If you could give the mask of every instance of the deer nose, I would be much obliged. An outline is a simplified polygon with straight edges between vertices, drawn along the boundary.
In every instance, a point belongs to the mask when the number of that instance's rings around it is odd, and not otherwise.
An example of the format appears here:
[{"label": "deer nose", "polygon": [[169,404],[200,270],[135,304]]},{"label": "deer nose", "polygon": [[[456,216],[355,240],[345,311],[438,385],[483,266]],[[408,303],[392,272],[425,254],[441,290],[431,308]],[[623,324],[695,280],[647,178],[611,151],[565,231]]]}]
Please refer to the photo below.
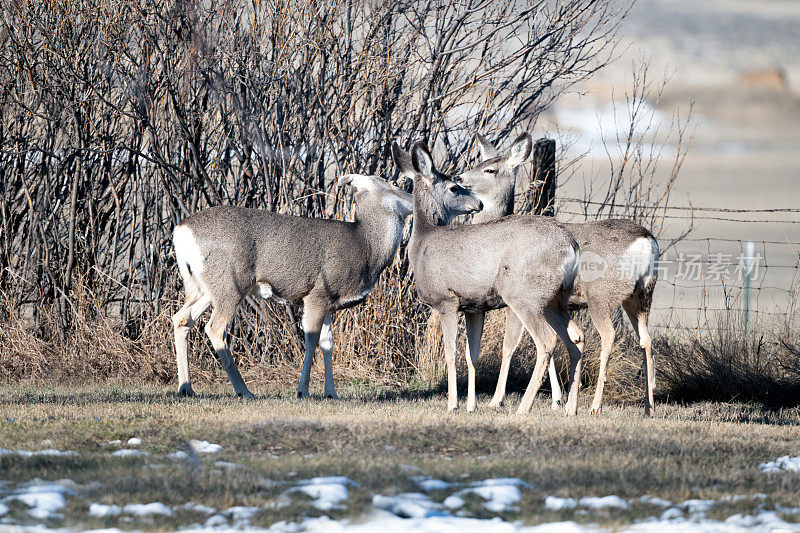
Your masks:
[{"label": "deer nose", "polygon": [[478,211],[482,211],[484,206],[482,201],[478,200]]}]

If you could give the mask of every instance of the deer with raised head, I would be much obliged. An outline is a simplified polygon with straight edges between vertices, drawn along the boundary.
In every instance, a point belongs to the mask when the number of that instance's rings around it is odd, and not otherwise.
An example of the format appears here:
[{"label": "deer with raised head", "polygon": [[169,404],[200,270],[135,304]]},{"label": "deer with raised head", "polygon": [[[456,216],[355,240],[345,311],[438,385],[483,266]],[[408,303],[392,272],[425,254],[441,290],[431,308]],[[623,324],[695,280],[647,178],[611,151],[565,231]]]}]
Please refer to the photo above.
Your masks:
[{"label": "deer with raised head", "polygon": [[[646,379],[646,414],[654,412],[655,369],[647,323],[657,277],[658,245],[652,234],[640,225],[623,218],[583,223],[563,224],[581,247],[581,262],[573,293],[569,302],[570,309],[587,308],[592,321],[601,338],[600,369],[592,407],[593,414],[601,410],[608,358],[615,342],[615,331],[611,316],[613,310],[620,304],[630,320],[644,350],[643,362]],[[530,145],[530,136],[522,134],[507,153],[500,153],[494,145],[479,134],[476,138],[481,160],[475,167],[462,173],[457,181],[478,197],[484,203],[484,209],[472,217],[473,224],[494,220],[513,214],[517,159],[516,153],[524,149],[519,143]],[[521,340],[524,326],[513,312],[507,312],[500,374],[495,394],[490,405],[499,407],[504,399],[511,358]],[[562,395],[553,361],[550,361],[549,371],[554,409],[559,405]],[[575,323],[570,321],[569,330],[573,340],[583,352],[583,333]]]},{"label": "deer with raised head", "polygon": [[[409,257],[414,276],[417,298],[440,314],[448,376],[448,411],[458,407],[455,363],[459,312],[464,312],[467,326],[468,411],[476,410],[475,369],[479,352],[485,312],[492,309],[507,307],[525,324],[537,347],[537,360],[530,384],[516,413],[523,414],[529,411],[543,379],[557,336],[567,345],[570,355],[570,385],[566,410],[571,416],[577,413],[581,352],[571,341],[567,331],[569,320],[567,305],[578,266],[579,250],[573,238],[560,224],[547,217],[509,217],[489,223],[446,227],[449,217],[435,191],[458,186],[450,178],[436,171],[429,151],[424,142],[416,142],[408,154],[395,143],[392,147],[393,158],[401,174],[412,177],[414,184],[414,220],[409,246]],[[520,154],[521,160],[527,159],[528,154]]]},{"label": "deer with raised head", "polygon": [[[297,394],[299,398],[308,398],[310,373],[317,346],[322,349],[324,364],[324,395],[329,398],[337,398],[331,368],[331,324],[335,310],[351,307],[363,301],[374,286],[383,270],[392,262],[401,242],[405,218],[412,212],[412,196],[379,177],[349,174],[339,177],[338,186],[351,185],[356,191],[357,219],[352,222],[284,215],[268,211],[238,207],[214,207],[203,210],[185,220],[175,228],[173,238],[177,262],[186,292],[185,304],[173,317],[180,394],[194,396],[188,371],[187,339],[190,328],[210,305],[213,311],[205,329],[238,397],[254,398],[244,382],[232,357],[226,338],[227,327],[243,298],[250,295],[272,298],[303,305],[302,324],[305,336],[305,355]],[[472,208],[458,209],[463,200],[444,191],[441,200],[457,213],[473,212]]]}]

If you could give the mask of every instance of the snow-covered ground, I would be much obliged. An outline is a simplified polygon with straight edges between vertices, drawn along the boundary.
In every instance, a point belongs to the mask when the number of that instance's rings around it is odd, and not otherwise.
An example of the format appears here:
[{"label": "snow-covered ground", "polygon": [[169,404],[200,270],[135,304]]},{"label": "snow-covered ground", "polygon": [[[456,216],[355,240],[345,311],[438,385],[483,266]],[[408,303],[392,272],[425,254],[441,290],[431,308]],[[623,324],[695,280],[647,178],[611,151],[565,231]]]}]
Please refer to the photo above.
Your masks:
[{"label": "snow-covered ground", "polygon": [[[328,517],[299,517],[293,521],[276,523],[266,528],[252,526],[252,519],[262,508],[257,506],[238,506],[221,509],[192,502],[171,506],[159,501],[152,502],[105,504],[90,502],[85,510],[88,517],[125,521],[126,525],[155,516],[173,516],[176,511],[191,511],[204,518],[196,523],[185,524],[181,529],[193,532],[258,531],[275,533],[380,531],[386,533],[405,531],[465,533],[491,531],[514,533],[561,531],[586,532],[608,530],[590,523],[593,515],[600,517],[613,510],[626,510],[632,505],[651,506],[653,515],[639,519],[620,530],[633,532],[710,531],[730,532],[747,531],[800,531],[800,523],[787,522],[778,514],[800,516],[800,507],[769,509],[765,504],[766,496],[762,494],[725,496],[718,501],[707,499],[692,499],[676,502],[648,495],[627,499],[614,494],[578,497],[563,497],[543,494],[542,509],[580,516],[582,524],[569,520],[528,526],[498,518],[484,519],[467,516],[467,498],[480,498],[485,509],[493,513],[510,513],[518,510],[525,492],[535,492],[535,487],[519,478],[494,478],[470,482],[452,483],[419,475],[413,478],[420,492],[372,495],[370,510],[357,520],[335,520]],[[64,522],[62,514],[70,498],[76,498],[82,487],[71,480],[46,481],[36,479],[23,483],[14,483],[0,480],[0,530],[10,533],[55,531],[70,532],[70,528],[51,525]],[[268,504],[269,508],[282,507],[297,501],[321,511],[346,509],[351,489],[360,485],[345,476],[325,476],[288,482],[277,500]],[[735,514],[723,520],[710,519],[707,514],[719,504],[749,500],[754,508],[751,514]],[[765,475],[789,475],[797,470],[798,457],[786,456],[759,464]],[[15,454],[28,457],[39,455],[80,455],[75,452],[2,450],[1,454]],[[10,507],[20,505],[28,507],[25,525],[13,522]],[[192,447],[195,453],[216,453],[222,448],[205,441],[195,441],[201,445]],[[220,468],[247,468],[240,464],[217,461],[210,463]],[[184,452],[163,457],[178,460],[190,460],[190,454]]]}]

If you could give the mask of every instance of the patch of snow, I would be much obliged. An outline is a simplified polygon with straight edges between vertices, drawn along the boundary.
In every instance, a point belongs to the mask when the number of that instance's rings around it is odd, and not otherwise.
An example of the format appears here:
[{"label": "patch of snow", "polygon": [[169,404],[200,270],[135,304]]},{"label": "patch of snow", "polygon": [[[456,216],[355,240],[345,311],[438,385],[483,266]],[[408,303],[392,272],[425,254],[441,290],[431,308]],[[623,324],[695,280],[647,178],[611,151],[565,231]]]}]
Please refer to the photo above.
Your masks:
[{"label": "patch of snow", "polygon": [[173,514],[172,509],[160,502],[153,502],[146,504],[131,504],[125,505],[122,509],[122,513],[138,516],[145,516],[157,514],[161,515],[170,516]]},{"label": "patch of snow", "polygon": [[683,511],[677,507],[671,507],[662,513],[659,520],[665,521],[672,520],[678,518],[683,518]]},{"label": "patch of snow", "polygon": [[201,513],[209,514],[213,514],[217,512],[215,508],[208,506],[192,502],[188,502],[182,506],[182,509],[196,512]]},{"label": "patch of snow", "polygon": [[121,449],[111,453],[112,456],[123,457],[149,456],[149,453],[136,449]]},{"label": "patch of snow", "polygon": [[70,480],[61,480],[57,482],[45,482],[35,479],[29,482],[21,484],[15,492],[0,501],[5,512],[0,512],[0,515],[7,514],[8,510],[6,503],[12,501],[19,501],[30,507],[28,512],[32,517],[40,519],[51,517],[66,506],[65,494],[70,495],[74,494],[73,490],[66,485],[76,485]]},{"label": "patch of snow", "polygon": [[121,445],[122,443],[122,441],[118,439],[117,440],[113,440],[108,442],[107,444],[110,445]]},{"label": "patch of snow", "polygon": [[603,497],[583,497],[578,501],[578,505],[591,509],[596,510],[612,507],[614,508],[627,509],[629,505],[628,502],[615,495],[611,495]]},{"label": "patch of snow", "polygon": [[663,507],[670,507],[674,504],[671,501],[663,499],[657,497],[653,497],[649,495],[645,495],[636,500],[640,503],[653,505]]},{"label": "patch of snow", "polygon": [[244,468],[244,466],[240,464],[230,462],[222,461],[215,461],[214,466],[228,470],[232,470]]},{"label": "patch of snow", "polygon": [[445,499],[444,505],[451,509],[461,508],[464,504],[463,496],[469,494],[473,494],[477,495],[485,500],[484,506],[491,511],[498,512],[513,510],[515,504],[521,500],[522,495],[519,487],[528,487],[529,485],[523,481],[517,478],[496,478],[474,483],[469,487],[461,490]]},{"label": "patch of snow", "polygon": [[177,451],[169,454],[165,457],[172,459],[177,460],[184,460],[189,458],[189,454],[187,452],[180,450]]},{"label": "patch of snow", "polygon": [[691,499],[685,501],[677,506],[691,514],[704,513],[706,512],[717,503],[713,500]]},{"label": "patch of snow", "polygon": [[443,516],[447,515],[439,509],[441,506],[431,501],[425,494],[419,493],[403,493],[396,496],[390,496],[374,495],[372,501],[373,506],[404,518],[427,518],[435,516]]},{"label": "patch of snow", "polygon": [[55,449],[48,449],[36,451],[18,450],[12,450],[0,448],[0,455],[18,455],[22,457],[45,456],[79,456],[80,454],[74,451],[62,451]]},{"label": "patch of snow", "polygon": [[296,486],[288,490],[283,494],[290,494],[294,492],[300,492],[314,499],[313,505],[318,509],[323,510],[340,509],[344,507],[339,504],[350,496],[347,486],[358,486],[355,482],[344,476],[328,476],[326,477],[317,477],[302,481]]},{"label": "patch of snow", "polygon": [[223,514],[233,520],[242,521],[246,521],[251,519],[259,509],[258,507],[235,506],[222,511]]},{"label": "patch of snow", "polygon": [[197,440],[190,440],[189,444],[191,448],[195,453],[202,454],[206,454],[219,453],[222,449],[221,445],[217,444],[211,443],[205,440],[201,441]]},{"label": "patch of snow", "polygon": [[128,438],[127,445],[132,446],[137,446],[141,445],[141,439],[137,437],[133,437],[129,439]]},{"label": "patch of snow", "polygon": [[0,516],[2,516],[8,513],[9,512],[9,508],[6,506],[2,504],[0,504]]},{"label": "patch of snow", "polygon": [[117,516],[122,513],[122,508],[117,505],[107,505],[96,503],[91,503],[89,506],[89,515],[93,517],[98,517]]},{"label": "patch of snow", "polygon": [[419,477],[420,478],[415,478],[415,480],[422,490],[425,491],[440,490],[448,488],[452,486],[452,484],[441,480],[436,479]]},{"label": "patch of snow", "polygon": [[28,492],[14,495],[4,498],[3,502],[7,502],[13,500],[19,501],[31,508],[28,513],[35,518],[42,519],[50,517],[62,509],[66,506],[66,501],[62,493],[57,491],[50,492],[46,491],[40,492]]},{"label": "patch of snow", "polygon": [[214,527],[222,525],[227,523],[227,519],[221,514],[215,514],[207,519],[205,523],[205,527]]},{"label": "patch of snow", "polygon": [[761,472],[768,473],[793,472],[800,472],[800,456],[797,457],[793,457],[786,455],[767,462],[760,463]]},{"label": "patch of snow", "polygon": [[563,498],[552,496],[546,496],[544,503],[545,509],[558,511],[561,510],[574,509],[577,505],[577,501],[573,498]]}]

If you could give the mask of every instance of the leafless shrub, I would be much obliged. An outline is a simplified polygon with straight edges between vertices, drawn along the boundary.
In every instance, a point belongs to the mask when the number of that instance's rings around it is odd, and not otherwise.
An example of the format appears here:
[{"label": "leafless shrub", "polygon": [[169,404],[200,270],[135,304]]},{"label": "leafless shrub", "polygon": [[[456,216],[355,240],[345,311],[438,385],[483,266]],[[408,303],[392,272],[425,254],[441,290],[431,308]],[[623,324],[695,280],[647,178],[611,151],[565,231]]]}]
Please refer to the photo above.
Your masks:
[{"label": "leafless shrub", "polygon": [[[568,0],[507,0],[347,2],[247,0],[193,2],[182,0],[42,3],[25,0],[3,4],[0,26],[0,196],[0,290],[9,305],[0,314],[5,379],[81,376],[113,379],[123,374],[160,380],[170,379],[173,356],[167,318],[176,307],[180,291],[171,253],[171,230],[180,219],[209,205],[232,204],[312,216],[344,217],[351,202],[335,188],[335,174],[348,170],[390,175],[388,145],[394,138],[427,137],[453,156],[462,152],[474,131],[485,126],[508,132],[525,126],[569,86],[588,77],[610,59],[627,2]],[[399,375],[428,369],[437,345],[427,333],[428,311],[413,301],[407,263],[401,261],[382,279],[368,304],[338,316],[336,358],[348,367],[362,366]],[[231,328],[235,350],[247,369],[280,368],[295,362],[301,352],[297,310],[268,302],[247,301]],[[215,368],[201,334],[191,337],[203,369]]]}]

